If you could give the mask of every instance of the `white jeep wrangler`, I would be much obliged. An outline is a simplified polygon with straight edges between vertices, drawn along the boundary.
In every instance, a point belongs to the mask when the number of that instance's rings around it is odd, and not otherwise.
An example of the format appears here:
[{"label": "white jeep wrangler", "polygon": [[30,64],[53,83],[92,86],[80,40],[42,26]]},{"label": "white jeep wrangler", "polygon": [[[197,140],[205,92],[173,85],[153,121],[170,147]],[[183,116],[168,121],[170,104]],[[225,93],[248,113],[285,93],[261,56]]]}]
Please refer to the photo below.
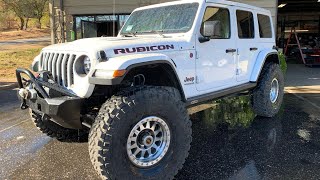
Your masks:
[{"label": "white jeep wrangler", "polygon": [[[275,36],[270,11],[239,3],[221,0],[186,0],[149,6],[136,9],[131,15],[117,37],[83,39],[68,43],[49,46],[43,49],[40,55],[35,58],[32,68],[36,75],[25,69],[17,69],[17,77],[20,88],[19,95],[22,102],[21,109],[29,109],[34,122],[41,131],[52,137],[66,141],[88,135],[90,159],[102,179],[172,179],[182,167],[187,156],[192,138],[191,122],[187,112],[188,108],[210,100],[245,91],[252,93],[252,106],[258,116],[272,117],[279,111],[283,98],[284,78],[279,65],[278,53],[275,47]],[[29,78],[23,79],[21,74],[26,74]]]}]

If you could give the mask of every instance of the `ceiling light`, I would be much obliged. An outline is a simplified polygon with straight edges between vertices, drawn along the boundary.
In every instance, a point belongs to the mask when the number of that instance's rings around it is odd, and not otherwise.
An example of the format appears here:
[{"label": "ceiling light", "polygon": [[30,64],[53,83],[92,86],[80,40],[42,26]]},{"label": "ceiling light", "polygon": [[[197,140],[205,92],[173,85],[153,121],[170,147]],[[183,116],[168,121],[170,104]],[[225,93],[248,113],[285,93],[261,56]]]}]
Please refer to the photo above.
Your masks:
[{"label": "ceiling light", "polygon": [[[309,30],[296,30],[296,32],[309,32]],[[291,32],[291,30],[285,30],[286,34],[287,33]],[[293,32],[294,32],[294,31],[293,30]]]},{"label": "ceiling light", "polygon": [[[277,7],[279,8],[282,8],[287,5],[286,3],[285,4],[281,4]],[[317,0],[319,1],[320,1],[320,0]]]}]

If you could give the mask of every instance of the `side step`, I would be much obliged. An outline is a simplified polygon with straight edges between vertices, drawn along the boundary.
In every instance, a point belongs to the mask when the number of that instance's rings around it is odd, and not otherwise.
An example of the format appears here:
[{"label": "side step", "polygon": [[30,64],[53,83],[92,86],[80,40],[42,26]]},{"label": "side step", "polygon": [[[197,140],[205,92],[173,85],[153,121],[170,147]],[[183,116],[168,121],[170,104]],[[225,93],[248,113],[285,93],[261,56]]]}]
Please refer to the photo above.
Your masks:
[{"label": "side step", "polygon": [[239,93],[244,91],[249,90],[257,86],[257,83],[248,83],[241,85],[226,89],[202,95],[187,99],[186,106],[189,107],[197,105],[203,103],[207,101],[216,99],[227,96],[232,94]]}]

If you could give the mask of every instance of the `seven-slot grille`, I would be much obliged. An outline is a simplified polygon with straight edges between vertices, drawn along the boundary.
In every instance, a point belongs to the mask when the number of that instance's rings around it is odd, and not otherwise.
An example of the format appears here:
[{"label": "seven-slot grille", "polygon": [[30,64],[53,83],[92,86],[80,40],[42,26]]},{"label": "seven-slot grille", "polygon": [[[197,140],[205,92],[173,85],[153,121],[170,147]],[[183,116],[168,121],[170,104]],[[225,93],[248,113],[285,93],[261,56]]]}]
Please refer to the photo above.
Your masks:
[{"label": "seven-slot grille", "polygon": [[44,52],[41,54],[40,65],[41,69],[43,70],[50,71],[52,74],[54,81],[60,85],[66,87],[70,87],[74,83],[74,79],[73,66],[76,59],[76,55],[68,53],[62,53],[48,52]]}]

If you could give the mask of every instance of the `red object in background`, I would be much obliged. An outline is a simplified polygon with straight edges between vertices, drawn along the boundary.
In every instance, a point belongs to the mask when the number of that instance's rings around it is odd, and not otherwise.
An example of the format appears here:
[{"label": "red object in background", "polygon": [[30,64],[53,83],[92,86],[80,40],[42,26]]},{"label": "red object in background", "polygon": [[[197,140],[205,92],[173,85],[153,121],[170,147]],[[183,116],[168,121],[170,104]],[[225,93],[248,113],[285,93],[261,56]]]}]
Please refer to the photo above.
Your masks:
[{"label": "red object in background", "polygon": [[[296,46],[297,44],[300,53],[301,59],[306,66],[306,63],[303,52],[302,53],[301,45],[299,41],[299,40],[295,27],[292,27],[291,30],[289,37],[287,41],[287,42],[284,53],[286,56],[288,52],[288,47],[291,46]],[[293,36],[295,38],[296,42],[296,44],[290,44],[292,40],[291,37]]]},{"label": "red object in background", "polygon": [[313,48],[314,52],[313,54],[318,55],[320,55],[320,49],[314,49]]},{"label": "red object in background", "polygon": [[313,61],[313,65],[320,65],[320,49],[313,49],[313,52],[310,54],[308,54],[308,58],[309,56],[312,60]]}]

